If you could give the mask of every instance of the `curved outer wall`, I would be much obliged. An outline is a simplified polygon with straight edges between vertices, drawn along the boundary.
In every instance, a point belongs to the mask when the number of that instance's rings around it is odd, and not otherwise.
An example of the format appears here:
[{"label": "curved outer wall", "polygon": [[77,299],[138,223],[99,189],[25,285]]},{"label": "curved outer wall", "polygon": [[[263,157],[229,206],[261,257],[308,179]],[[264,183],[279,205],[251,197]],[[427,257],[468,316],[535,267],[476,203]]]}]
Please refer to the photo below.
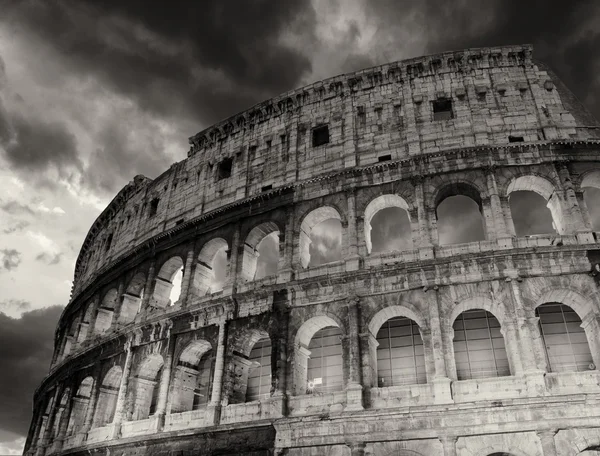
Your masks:
[{"label": "curved outer wall", "polygon": [[[139,175],[119,193],[90,229],[77,261],[72,297],[59,322],[51,371],[36,392],[26,454],[155,454],[422,455],[469,456],[505,453],[517,456],[574,455],[600,448],[600,319],[600,301],[593,268],[600,257],[582,189],[600,186],[600,126],[550,70],[533,60],[530,45],[460,51],[398,62],[319,82],[260,104],[191,137],[188,157],[154,180]],[[471,309],[484,309],[497,319],[510,375],[465,379],[457,368],[456,318]],[[424,381],[393,386],[382,385],[377,373],[377,333],[390,318],[412,319],[422,340]],[[588,368],[552,371],[535,309],[547,303],[563,304],[578,316],[590,357]],[[467,195],[479,203],[486,240],[464,244],[439,245],[436,206],[452,195]],[[341,389],[306,395],[310,338],[325,327],[338,327],[341,343]],[[371,214],[390,205],[408,211],[413,248],[402,252],[372,253],[369,238]],[[508,199],[511,191],[533,190],[546,199],[558,234],[516,237]],[[341,220],[342,261],[307,268],[308,237],[315,223],[331,217]],[[271,391],[257,400],[247,400],[248,379],[253,345],[269,338]],[[279,232],[278,275],[252,280],[258,242],[270,232]],[[212,353],[208,400],[192,410],[183,410],[184,397],[205,353]],[[218,250],[227,252],[227,278],[221,291],[207,290],[213,257]],[[174,304],[166,299],[174,272],[183,266],[182,294]],[[329,140],[321,146],[312,142],[326,126]]]}]

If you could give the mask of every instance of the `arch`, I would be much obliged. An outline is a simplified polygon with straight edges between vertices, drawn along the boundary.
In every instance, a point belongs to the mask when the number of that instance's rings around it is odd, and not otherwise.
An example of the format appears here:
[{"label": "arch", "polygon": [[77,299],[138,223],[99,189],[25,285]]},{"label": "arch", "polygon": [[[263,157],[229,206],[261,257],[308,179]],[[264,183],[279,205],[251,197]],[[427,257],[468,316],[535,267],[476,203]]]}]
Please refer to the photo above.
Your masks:
[{"label": "arch", "polygon": [[593,230],[600,231],[600,169],[595,169],[585,172],[581,178],[580,185],[580,191],[583,192],[583,201],[579,200],[584,218],[588,220]]},{"label": "arch", "polygon": [[[254,227],[249,233],[244,243],[244,248],[241,273],[243,279],[247,281],[255,280],[257,271],[257,267],[259,259],[259,246],[266,237],[274,234],[277,238],[277,245],[279,246],[279,228],[276,223],[269,221],[260,224]],[[277,250],[277,258],[279,258],[279,248]]]},{"label": "arch", "polygon": [[67,428],[67,435],[73,435],[78,433],[83,426],[87,413],[94,381],[93,377],[89,376],[81,381],[75,395],[72,399],[72,405]]},{"label": "arch", "polygon": [[550,303],[554,302],[563,304],[568,306],[575,310],[580,319],[584,320],[589,314],[594,314],[593,297],[586,297],[577,291],[566,288],[553,288],[542,293],[535,302],[534,309],[546,303]]},{"label": "arch", "polygon": [[159,383],[164,362],[163,357],[159,354],[150,354],[140,364],[134,378],[132,400],[133,405],[132,412],[132,420],[139,420],[148,418],[153,412],[153,406],[156,402]]},{"label": "arch", "polygon": [[93,311],[94,306],[92,302],[87,303],[83,311],[82,312],[82,316],[81,321],[79,325],[79,329],[77,333],[77,343],[83,343],[88,337],[90,330],[89,326],[92,319]]},{"label": "arch", "polygon": [[505,342],[500,323],[493,313],[482,308],[470,308],[459,313],[453,321],[453,348],[458,380],[507,376],[511,375],[507,351],[505,347]]},{"label": "arch", "polygon": [[[396,194],[384,194],[373,199],[366,207],[364,213],[364,229],[365,241],[367,248],[367,253],[370,254],[372,250],[372,242],[371,235],[372,225],[371,223],[375,215],[380,211],[387,208],[398,208],[404,211],[408,218],[409,223],[411,222],[410,218],[409,207],[406,201],[400,196]],[[412,233],[409,233],[409,238],[412,244]]]},{"label": "arch", "polygon": [[174,370],[171,404],[170,409],[171,413],[177,413],[194,410],[204,407],[210,399],[212,391],[212,379],[214,372],[214,358],[211,344],[207,341],[199,339],[188,343],[181,351],[179,355],[177,364]]},{"label": "arch", "polygon": [[271,356],[272,352],[271,341],[268,336],[263,336],[253,344],[249,354],[248,359],[251,363],[247,380],[247,386],[245,394],[245,402],[249,402],[264,399],[270,396],[271,390]]},{"label": "arch", "polygon": [[[464,182],[452,182],[440,187],[434,197],[434,203],[438,235],[438,242],[443,245],[466,242],[475,242],[487,239],[487,232],[485,223],[483,203],[480,192],[473,184]],[[475,203],[479,211],[479,216],[472,212],[475,209],[470,209],[468,201],[454,201],[463,213],[459,214],[469,223],[462,229],[457,224],[455,220],[448,220],[447,207],[441,207],[445,210],[440,211],[440,206],[447,206],[451,203],[447,199],[455,197],[467,198]],[[444,238],[450,238],[448,241]]]},{"label": "arch", "polygon": [[136,273],[127,286],[126,290],[122,297],[121,310],[119,316],[119,322],[125,324],[132,322],[139,311],[140,311],[146,282],[146,277],[144,273],[140,272]]},{"label": "arch", "polygon": [[122,373],[122,368],[118,365],[112,367],[105,375],[102,380],[99,390],[96,408],[92,425],[92,427],[100,427],[105,425],[111,423],[114,417],[118,392],[121,381]]},{"label": "arch", "polygon": [[[343,387],[343,380],[339,374],[343,369],[337,364],[342,364],[342,354],[340,336],[342,327],[333,317],[326,315],[320,315],[311,318],[303,323],[296,333],[294,348],[294,389],[296,396],[312,392],[308,387],[308,381],[312,371],[319,372],[323,387],[333,391]],[[338,372],[338,376],[332,375],[328,383],[328,373],[322,369],[322,362],[325,355],[331,356],[330,367]],[[311,359],[311,349],[315,352]],[[326,330],[333,327],[333,331]],[[321,338],[315,339],[316,335]]]},{"label": "arch", "polygon": [[299,238],[299,253],[301,265],[305,268],[308,267],[311,259],[310,250],[310,244],[312,243],[311,236],[313,229],[321,223],[331,219],[342,221],[340,214],[336,209],[330,206],[323,206],[313,210],[306,215],[304,217],[301,223]]},{"label": "arch", "polygon": [[161,267],[155,279],[151,302],[153,307],[164,308],[174,304],[171,298],[178,299],[179,296],[173,296],[173,293],[178,291],[174,289],[174,279],[176,278],[177,274],[182,272],[184,267],[183,261],[180,256],[175,256],[168,259]]},{"label": "arch", "polygon": [[[214,238],[204,244],[199,254],[193,282],[195,291],[201,296],[208,294],[213,293],[222,289],[223,284],[216,281],[215,266],[215,260],[219,254],[228,253],[228,243],[222,238]],[[227,276],[228,264],[224,275]]]},{"label": "arch", "polygon": [[68,386],[67,388],[65,388],[55,409],[55,413],[52,432],[52,436],[55,438],[59,437],[60,430],[63,420],[68,419],[65,415],[66,409],[68,404],[71,399],[71,390]]},{"label": "arch", "polygon": [[538,327],[542,339],[546,364],[548,372],[574,372],[595,369],[589,343],[587,339],[586,332],[582,326],[581,319],[573,309],[565,304],[549,302],[536,307],[536,317],[538,317]]},{"label": "arch", "polygon": [[375,336],[383,324],[389,319],[397,317],[405,317],[415,321],[420,328],[427,328],[426,320],[414,309],[401,305],[393,305],[391,306],[385,307],[376,313],[371,319],[368,325],[370,333]]},{"label": "arch", "polygon": [[401,385],[427,383],[427,378],[425,356],[421,330],[415,321],[403,316],[396,316],[385,321],[380,327],[376,334],[377,350],[376,369],[379,388]]},{"label": "arch", "polygon": [[600,189],[600,169],[593,169],[585,172],[582,176],[580,182],[580,188],[582,189],[586,187],[590,187]]},{"label": "arch", "polygon": [[111,327],[115,309],[118,298],[118,292],[116,288],[112,288],[106,292],[101,302],[97,312],[94,328],[94,334],[101,334],[108,331]]},{"label": "arch", "polygon": [[506,197],[509,197],[512,192],[519,191],[532,191],[543,197],[547,202],[547,206],[551,213],[554,227],[558,234],[565,234],[566,222],[563,213],[562,203],[560,197],[556,191],[554,184],[545,178],[535,175],[524,175],[512,179],[509,184],[506,191]]}]

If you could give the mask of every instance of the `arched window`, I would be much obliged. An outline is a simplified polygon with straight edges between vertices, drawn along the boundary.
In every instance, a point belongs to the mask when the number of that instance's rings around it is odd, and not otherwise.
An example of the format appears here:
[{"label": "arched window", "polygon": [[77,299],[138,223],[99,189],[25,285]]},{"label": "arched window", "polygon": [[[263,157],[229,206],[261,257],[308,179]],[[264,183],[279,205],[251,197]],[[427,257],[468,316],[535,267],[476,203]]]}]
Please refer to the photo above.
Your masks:
[{"label": "arched window", "polygon": [[585,332],[581,325],[581,320],[575,311],[568,306],[558,303],[549,303],[539,306],[536,310],[536,314],[539,318],[539,329],[544,345],[548,372],[581,371],[594,369],[592,357]]},{"label": "arched window", "polygon": [[209,403],[212,391],[212,381],[214,374],[214,354],[209,342],[202,340],[196,340],[187,345],[182,352],[179,357],[178,363],[174,373],[171,406],[171,413],[179,413],[203,408]]},{"label": "arched window", "polygon": [[64,419],[68,419],[68,417],[65,417],[65,413],[67,405],[70,399],[71,392],[69,388],[66,388],[62,395],[58,404],[55,410],[55,414],[53,426],[52,435],[55,438],[59,436],[61,424]]},{"label": "arched window", "polygon": [[179,256],[171,258],[161,266],[154,283],[154,289],[151,301],[153,307],[164,308],[174,305],[179,298],[181,290],[181,282],[183,271],[183,261]]},{"label": "arched window", "polygon": [[119,317],[119,322],[126,324],[134,321],[135,317],[141,308],[141,304],[143,297],[144,289],[146,281],[146,276],[142,273],[137,273],[129,283],[122,298],[123,300]]},{"label": "arched window", "polygon": [[254,227],[250,232],[245,240],[242,267],[242,276],[246,281],[250,281],[277,274],[277,268],[279,260],[279,233],[277,225],[272,222],[267,222]]},{"label": "arched window", "polygon": [[303,220],[301,225],[299,242],[300,252],[300,260],[303,267],[316,266],[340,260],[342,257],[342,233],[341,218],[338,212],[332,207],[325,206],[314,210],[307,215]]},{"label": "arched window", "polygon": [[504,340],[500,330],[500,323],[491,313],[481,309],[473,309],[461,313],[453,323],[454,337],[454,351],[458,380],[506,376],[510,375],[510,370]]},{"label": "arched window", "polygon": [[408,211],[408,206],[404,199],[397,195],[393,194],[386,194],[378,197],[371,201],[365,210],[364,223],[365,241],[368,253],[411,250],[413,246],[410,218]]},{"label": "arched window", "polygon": [[[540,176],[520,176],[510,182],[507,191],[514,225],[517,236],[557,232],[564,235],[565,223],[560,199],[552,183]],[[551,217],[552,226],[548,226]],[[537,198],[535,193],[544,200]]]},{"label": "arched window", "polygon": [[93,421],[92,427],[100,427],[110,423],[113,421],[115,410],[117,397],[121,380],[122,370],[120,366],[113,366],[106,374],[103,379],[99,389],[99,394]]},{"label": "arched window", "polygon": [[85,378],[80,384],[75,395],[72,400],[71,412],[67,429],[67,435],[73,435],[77,434],[83,425],[88,411],[88,407],[91,395],[92,386],[94,381],[91,376]]},{"label": "arched window", "polygon": [[222,290],[227,277],[228,267],[228,259],[227,255],[228,245],[224,239],[220,238],[215,238],[207,242],[203,247],[199,255],[193,282],[195,292],[200,296],[213,293]]},{"label": "arched window", "polygon": [[385,387],[409,384],[427,383],[423,344],[418,325],[411,319],[404,317],[395,317],[386,321],[379,330],[376,337],[377,343],[377,370],[379,387]]},{"label": "arched window", "polygon": [[118,292],[114,287],[106,293],[101,302],[97,312],[94,330],[94,334],[101,334],[107,331],[111,328],[114,312],[118,297]]},{"label": "arched window", "polygon": [[159,389],[158,383],[164,362],[162,356],[154,354],[147,357],[140,365],[134,379],[133,386],[133,400],[132,421],[141,420],[150,417],[153,398],[156,398],[154,389]]},{"label": "arched window", "polygon": [[93,303],[88,303],[85,308],[83,312],[82,318],[77,335],[77,343],[81,344],[86,340],[90,331],[89,325],[92,317],[93,309]]},{"label": "arched window", "polygon": [[438,194],[435,202],[439,243],[441,245],[445,245],[481,241],[486,239],[483,215],[483,206],[481,198],[478,191],[470,185],[460,183],[445,186]]},{"label": "arched window", "polygon": [[342,333],[339,327],[326,327],[316,332],[312,338],[308,347],[310,353],[308,361],[307,378],[307,392],[311,393],[318,392],[331,392],[343,389],[343,370],[341,337]]},{"label": "arched window", "polygon": [[268,337],[260,340],[256,343],[250,352],[249,359],[252,364],[248,375],[248,379],[246,395],[246,402],[264,399],[270,396],[271,384],[271,342]]},{"label": "arched window", "polygon": [[585,206],[593,231],[600,231],[600,170],[596,170],[588,173],[583,177],[581,184]]}]

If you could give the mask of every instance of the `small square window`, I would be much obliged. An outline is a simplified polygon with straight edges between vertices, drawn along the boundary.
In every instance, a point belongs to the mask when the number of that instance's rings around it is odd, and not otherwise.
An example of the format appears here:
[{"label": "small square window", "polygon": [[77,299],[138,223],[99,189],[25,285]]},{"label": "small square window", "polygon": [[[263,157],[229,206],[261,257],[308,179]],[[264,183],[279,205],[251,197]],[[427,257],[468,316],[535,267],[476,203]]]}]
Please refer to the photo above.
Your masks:
[{"label": "small square window", "polygon": [[155,216],[157,212],[159,202],[159,198],[154,198],[150,203],[148,216],[151,217]]},{"label": "small square window", "polygon": [[315,128],[312,131],[312,147],[317,147],[329,143],[329,131],[327,125],[323,125]]},{"label": "small square window", "polygon": [[219,180],[223,179],[228,178],[231,176],[232,171],[233,159],[231,158],[226,158],[219,163],[218,168],[218,178]]},{"label": "small square window", "polygon": [[392,155],[382,155],[384,156],[379,156],[378,159],[379,162],[390,161],[392,157],[390,156]]},{"label": "small square window", "polygon": [[268,186],[263,186],[261,189],[262,192],[270,191],[272,189],[272,185],[266,185]]},{"label": "small square window", "polygon": [[509,141],[510,143],[519,142],[524,142],[524,137],[522,136],[509,136]]},{"label": "small square window", "polygon": [[434,101],[433,102],[433,117],[434,121],[453,119],[452,106],[452,101],[449,99],[439,99]]}]

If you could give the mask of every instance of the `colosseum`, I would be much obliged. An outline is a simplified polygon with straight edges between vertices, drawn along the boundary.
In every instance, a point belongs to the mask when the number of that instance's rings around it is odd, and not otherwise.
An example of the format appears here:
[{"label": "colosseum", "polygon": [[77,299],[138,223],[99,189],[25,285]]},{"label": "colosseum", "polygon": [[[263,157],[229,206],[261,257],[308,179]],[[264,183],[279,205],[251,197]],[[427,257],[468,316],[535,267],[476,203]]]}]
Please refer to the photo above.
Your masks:
[{"label": "colosseum", "polygon": [[[121,190],[90,228],[77,260],[71,298],[59,321],[50,371],[35,393],[33,416],[24,455],[108,455],[469,456],[551,456],[600,455],[600,240],[585,197],[600,187],[600,125],[546,65],[533,59],[531,45],[463,50],[387,64],[318,82],[256,105],[191,137],[188,155],[154,180],[139,175]],[[540,233],[519,223],[511,196],[532,194],[551,221],[550,232]],[[449,238],[448,200],[466,199],[475,212],[467,230]],[[318,231],[340,246],[338,258],[319,262],[314,237]],[[393,216],[394,249],[382,248],[381,213]],[[261,255],[267,240],[273,248],[272,256]]]}]

